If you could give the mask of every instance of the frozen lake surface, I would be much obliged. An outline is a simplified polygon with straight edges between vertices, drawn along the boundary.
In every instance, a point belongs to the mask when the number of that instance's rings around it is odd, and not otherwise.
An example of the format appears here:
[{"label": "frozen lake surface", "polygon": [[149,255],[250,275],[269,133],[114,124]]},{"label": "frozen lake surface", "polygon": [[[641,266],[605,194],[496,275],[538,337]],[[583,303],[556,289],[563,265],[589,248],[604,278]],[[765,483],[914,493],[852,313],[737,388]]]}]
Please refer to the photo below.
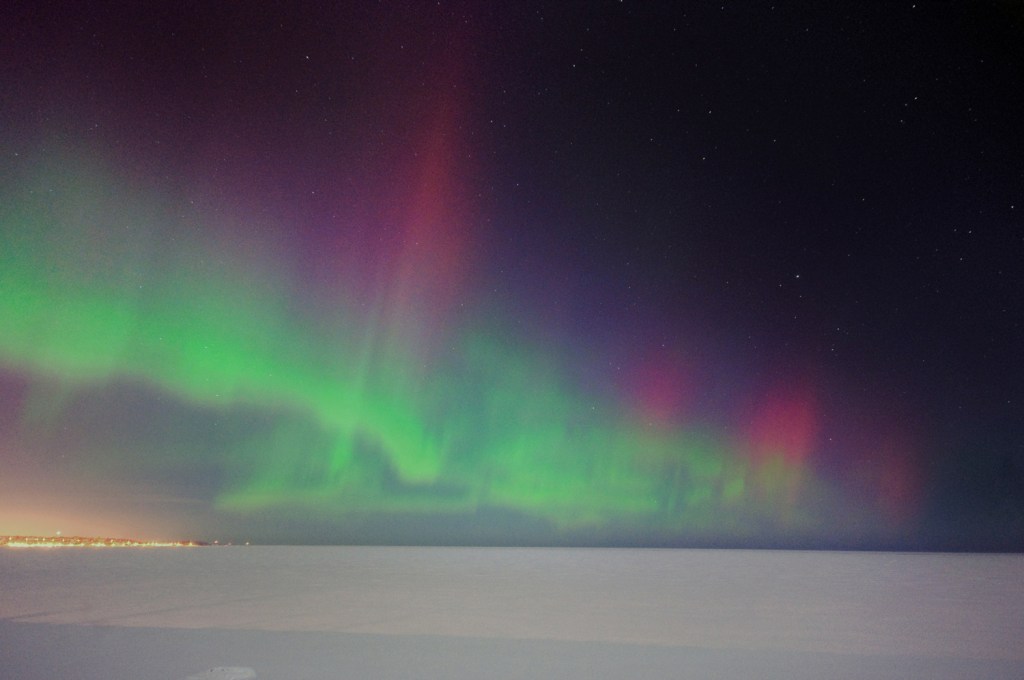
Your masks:
[{"label": "frozen lake surface", "polygon": [[931,554],[764,551],[360,547],[228,547],[179,549],[71,549],[0,551],[0,667],[9,678],[181,679],[216,666],[252,668],[259,679],[348,678],[816,678],[1024,678],[1024,555]]}]

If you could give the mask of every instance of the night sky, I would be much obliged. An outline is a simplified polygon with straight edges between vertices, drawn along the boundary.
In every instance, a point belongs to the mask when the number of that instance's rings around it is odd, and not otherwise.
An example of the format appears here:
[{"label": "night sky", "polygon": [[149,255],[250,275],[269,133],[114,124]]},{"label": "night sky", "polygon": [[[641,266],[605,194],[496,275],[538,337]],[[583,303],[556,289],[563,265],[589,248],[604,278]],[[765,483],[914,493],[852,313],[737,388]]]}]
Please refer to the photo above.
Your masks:
[{"label": "night sky", "polygon": [[0,20],[0,533],[53,533],[288,543],[529,544],[1023,550],[1024,538],[1024,8],[1009,2],[766,3],[702,2],[4,3]]}]

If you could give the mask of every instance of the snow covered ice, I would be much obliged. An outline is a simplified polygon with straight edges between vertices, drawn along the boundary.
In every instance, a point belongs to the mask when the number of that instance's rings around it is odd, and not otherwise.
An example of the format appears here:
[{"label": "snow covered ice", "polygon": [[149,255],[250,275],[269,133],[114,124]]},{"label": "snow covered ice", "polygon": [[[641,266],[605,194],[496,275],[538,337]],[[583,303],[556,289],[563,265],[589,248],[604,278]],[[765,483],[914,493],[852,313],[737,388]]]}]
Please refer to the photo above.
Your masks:
[{"label": "snow covered ice", "polygon": [[564,680],[679,677],[758,678],[789,680],[830,678],[1013,679],[1024,677],[1024,588],[1024,555],[873,553],[774,551],[312,547],[236,547],[157,551],[114,550],[0,551],[0,666],[7,677],[29,680],[68,677],[103,680],[151,678],[212,680],[364,678],[524,679],[558,677]]}]

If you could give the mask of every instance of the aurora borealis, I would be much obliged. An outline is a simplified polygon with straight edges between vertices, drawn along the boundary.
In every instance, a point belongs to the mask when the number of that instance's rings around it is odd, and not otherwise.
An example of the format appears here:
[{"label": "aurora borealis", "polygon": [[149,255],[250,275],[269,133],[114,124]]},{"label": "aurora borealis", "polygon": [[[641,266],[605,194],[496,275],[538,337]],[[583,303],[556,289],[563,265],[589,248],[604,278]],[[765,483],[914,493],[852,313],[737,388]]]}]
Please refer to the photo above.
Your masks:
[{"label": "aurora borealis", "polygon": [[[4,359],[26,377],[21,426],[29,433],[61,424],[97,392],[135,387],[137,399],[163,401],[228,420],[256,420],[255,432],[239,424],[212,465],[225,478],[214,503],[227,511],[298,505],[319,513],[431,511],[464,513],[485,505],[512,508],[568,528],[635,519],[681,529],[714,527],[720,512],[740,512],[754,488],[767,494],[757,503],[775,511],[796,501],[778,494],[796,494],[803,461],[813,444],[816,413],[801,397],[774,396],[758,407],[749,432],[736,437],[701,421],[686,422],[675,403],[685,386],[673,383],[671,363],[637,372],[637,393],[586,391],[565,375],[569,355],[555,358],[498,328],[488,329],[488,309],[475,314],[448,312],[449,328],[418,312],[445,304],[431,298],[444,254],[428,253],[425,264],[409,272],[405,243],[383,285],[363,299],[339,296],[331,307],[319,304],[312,319],[287,299],[301,284],[274,261],[288,258],[287,244],[269,246],[247,237],[244,253],[204,243],[205,218],[161,213],[158,198],[126,189],[100,168],[81,169],[70,161],[39,171],[39,186],[19,182],[20,193],[42,199],[20,203],[4,217],[13,248],[5,251],[3,317],[13,322],[3,340]],[[436,238],[423,224],[412,224],[408,238]],[[179,466],[197,464],[187,452],[174,452]],[[138,453],[121,441],[125,466]],[[171,447],[195,445],[185,432]]]},{"label": "aurora borealis", "polygon": [[[258,16],[234,9],[130,9],[116,3],[54,19],[12,8],[4,72],[9,124],[4,126],[0,219],[0,449],[7,516],[75,522],[74,498],[100,498],[109,515],[135,514],[132,535],[168,530],[205,540],[225,532],[237,540],[874,546],[954,544],[961,527],[933,510],[987,490],[948,491],[964,454],[947,441],[949,403],[936,401],[927,379],[885,365],[906,355],[956,357],[966,342],[951,338],[948,351],[914,346],[948,321],[907,326],[860,310],[892,292],[848,288],[831,260],[848,259],[875,213],[836,220],[825,235],[805,235],[840,197],[816,197],[790,215],[734,207],[766,190],[727,185],[746,161],[700,170],[717,139],[729,139],[738,119],[646,120],[657,136],[675,129],[667,151],[636,150],[641,142],[601,137],[627,120],[629,96],[590,122],[578,118],[631,75],[594,69],[585,85],[562,85],[564,99],[549,110],[534,102],[563,75],[531,71],[533,48],[552,59],[563,53],[523,10],[501,15],[474,6],[288,11]],[[1008,545],[1024,516],[1012,468],[995,517],[974,511]],[[813,154],[781,160],[775,171],[799,185],[778,202],[797,200],[812,187]],[[989,323],[990,353],[1016,374],[1020,362],[1002,353],[1013,339]],[[752,224],[773,219],[771,240],[794,219],[793,250],[771,244]],[[630,19],[605,8],[585,14],[605,36]],[[852,270],[894,272],[904,265],[860,255]],[[832,360],[846,327],[867,329],[842,359]],[[561,135],[580,142],[560,158],[548,143]],[[1013,446],[974,454],[1020,463]],[[966,416],[954,439],[961,441],[982,427]],[[700,210],[693,205],[723,197],[722,211]],[[814,322],[834,335],[823,341],[803,324]],[[657,17],[646,17],[633,28],[654,31]],[[58,493],[29,498],[51,480]],[[962,369],[981,383],[988,368]],[[584,27],[561,15],[560,30]]]}]

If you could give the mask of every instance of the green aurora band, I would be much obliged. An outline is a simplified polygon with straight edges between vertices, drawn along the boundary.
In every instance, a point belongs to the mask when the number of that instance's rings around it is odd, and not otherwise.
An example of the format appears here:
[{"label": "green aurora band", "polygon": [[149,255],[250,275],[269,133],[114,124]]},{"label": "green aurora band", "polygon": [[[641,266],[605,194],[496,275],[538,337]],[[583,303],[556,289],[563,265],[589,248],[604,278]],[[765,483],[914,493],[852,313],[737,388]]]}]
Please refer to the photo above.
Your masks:
[{"label": "green aurora band", "polygon": [[[328,311],[305,295],[290,248],[273,224],[244,223],[208,206],[197,208],[185,197],[132,186],[97,164],[66,157],[6,183],[0,210],[4,246],[0,251],[0,365],[26,377],[38,392],[25,401],[23,422],[59,422],[63,401],[54,394],[83,394],[113,385],[136,385],[197,409],[228,414],[242,409],[263,414],[271,434],[237,434],[214,463],[225,473],[214,505],[225,513],[308,512],[328,521],[378,514],[472,514],[482,508],[506,509],[548,523],[555,532],[640,528],[664,535],[745,537],[769,526],[782,535],[821,531],[842,494],[784,451],[756,459],[743,450],[742,442],[710,424],[682,423],[651,425],[624,408],[615,394],[590,394],[569,379],[553,349],[540,350],[480,313],[446,319],[441,350],[425,350],[412,336],[388,285],[381,286],[373,301],[337,294]],[[184,452],[179,459],[158,461],[163,466],[187,468],[193,462]]]}]

